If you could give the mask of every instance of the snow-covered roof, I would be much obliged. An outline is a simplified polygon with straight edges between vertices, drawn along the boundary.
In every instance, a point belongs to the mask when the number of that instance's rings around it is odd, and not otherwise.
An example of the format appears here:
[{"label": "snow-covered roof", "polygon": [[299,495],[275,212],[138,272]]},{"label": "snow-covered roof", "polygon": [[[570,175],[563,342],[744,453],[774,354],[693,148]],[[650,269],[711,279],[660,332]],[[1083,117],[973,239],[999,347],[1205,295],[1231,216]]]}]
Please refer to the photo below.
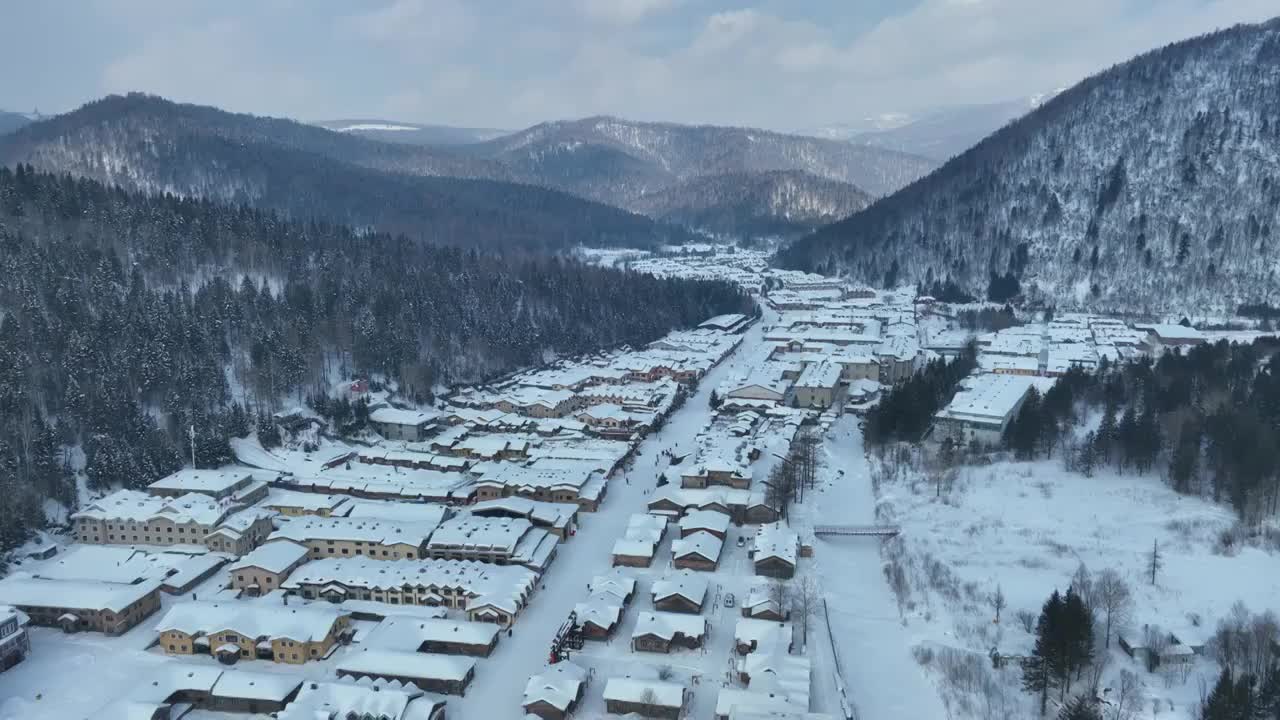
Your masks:
[{"label": "snow-covered roof", "polygon": [[472,657],[428,653],[381,650],[363,648],[351,651],[342,656],[336,666],[336,671],[386,677],[426,679],[459,682],[465,680],[475,667],[477,661]]},{"label": "snow-covered roof", "polygon": [[380,424],[388,424],[410,426],[418,426],[435,420],[438,414],[414,410],[408,410],[391,407],[384,407],[372,411],[369,415],[369,421]]},{"label": "snow-covered roof", "polygon": [[716,510],[694,510],[685,514],[678,522],[682,532],[701,530],[723,533],[727,532],[730,522],[729,516]]},{"label": "snow-covered roof", "polygon": [[638,703],[651,694],[653,704],[661,707],[678,708],[683,705],[686,689],[682,685],[658,680],[623,678],[614,677],[608,680],[603,692],[603,699],[629,703]]},{"label": "snow-covered roof", "polygon": [[145,522],[164,517],[179,525],[191,523],[211,527],[228,515],[233,506],[222,503],[208,495],[197,493],[188,493],[175,498],[155,496],[132,490],[120,490],[102,498],[91,502],[72,515],[71,519],[86,518],[108,521],[124,521]]},{"label": "snow-covered roof", "polygon": [[651,558],[656,554],[657,543],[649,539],[635,539],[621,538],[616,540],[610,553],[614,556],[642,558]]},{"label": "snow-covered roof", "polygon": [[[349,717],[366,718],[389,718],[393,720],[425,720],[430,717],[430,711],[443,704],[443,700],[421,692],[416,686],[387,682],[376,683],[340,681],[336,682],[306,682],[297,697],[275,716],[280,720],[312,720],[336,718],[343,720]],[[421,705],[425,711],[419,714],[412,710]]]},{"label": "snow-covered roof", "polygon": [[245,468],[229,468],[213,470],[191,469],[182,469],[149,485],[147,490],[182,494],[189,493],[199,493],[209,495],[222,494],[239,484],[251,481],[252,477]]},{"label": "snow-covered roof", "polygon": [[723,545],[723,540],[711,533],[699,530],[685,537],[672,540],[672,554],[675,559],[692,556],[697,556],[713,561],[718,561]]},{"label": "snow-covered roof", "polygon": [[0,622],[6,621],[13,618],[16,618],[20,627],[29,624],[29,617],[23,612],[15,607],[8,605],[0,605]]},{"label": "snow-covered roof", "polygon": [[595,576],[587,586],[590,593],[610,593],[622,600],[630,597],[635,590],[636,582],[635,577],[619,568],[615,568],[613,572]]},{"label": "snow-covered roof", "polygon": [[522,705],[526,706],[542,701],[562,711],[566,710],[577,698],[581,689],[587,678],[587,671],[570,661],[563,661],[544,669],[528,679],[524,692]]},{"label": "snow-covered roof", "polygon": [[282,586],[286,589],[296,589],[304,585],[322,585],[337,583],[345,586],[375,589],[397,589],[407,585],[417,588],[451,588],[470,597],[468,607],[489,604],[515,612],[522,606],[536,583],[538,574],[524,567],[457,560],[373,560],[361,558],[326,558],[303,564]]},{"label": "snow-covered roof", "polygon": [[566,527],[579,510],[577,504],[539,501],[516,496],[512,496],[476,502],[468,509],[473,516],[484,516],[495,513],[503,513],[522,516],[539,523],[558,528]]},{"label": "snow-covered roof", "polygon": [[209,553],[201,546],[202,554],[196,555],[148,546],[145,550],[134,546],[75,544],[50,559],[42,562],[29,562],[24,565],[31,576],[53,580],[98,581],[113,583],[130,584],[142,579],[164,580],[172,576],[199,572],[227,560],[230,556],[219,553]]},{"label": "snow-covered roof", "polygon": [[269,536],[270,541],[284,539],[299,542],[314,540],[326,540],[361,541],[386,545],[401,544],[420,546],[425,543],[435,527],[428,522],[401,522],[361,518],[305,516],[281,522],[281,527]]},{"label": "snow-covered roof", "polygon": [[[734,720],[749,717],[753,720],[792,720],[809,717],[807,706],[800,706],[793,702],[784,694],[750,688],[723,687],[719,690],[714,717]],[[751,714],[743,714],[742,710],[746,710]]]},{"label": "snow-covered roof", "polygon": [[190,635],[208,635],[230,630],[247,637],[272,639],[285,638],[301,642],[319,641],[329,636],[335,625],[347,613],[317,606],[298,607],[274,606],[243,602],[220,603],[200,601],[193,601],[174,604],[154,628],[158,633],[174,630]]},{"label": "snow-covered roof", "polygon": [[834,362],[824,360],[817,362],[808,363],[795,382],[795,388],[807,388],[830,389],[835,387],[839,382],[842,369],[840,365]]},{"label": "snow-covered roof", "polygon": [[217,697],[280,702],[285,700],[303,683],[303,678],[296,675],[268,672],[237,670],[223,670],[211,690],[211,694]]},{"label": "snow-covered roof", "polygon": [[745,320],[746,316],[742,314],[725,314],[715,316],[702,322],[698,327],[703,328],[710,328],[724,330],[731,328]]},{"label": "snow-covered roof", "polygon": [[1195,328],[1171,323],[1163,323],[1161,324],[1135,324],[1135,328],[1148,331],[1162,341],[1204,342],[1205,335]]},{"label": "snow-covered roof", "polygon": [[144,580],[140,582],[129,584],[84,580],[39,578],[23,572],[15,572],[0,580],[0,604],[17,606],[50,607],[89,610],[104,610],[117,613],[159,589],[159,580]]},{"label": "snow-covered roof", "polygon": [[349,511],[345,513],[346,518],[382,520],[415,525],[424,528],[436,528],[451,512],[447,506],[436,503],[422,503],[364,499],[356,499],[348,504]]},{"label": "snow-covered roof", "polygon": [[809,707],[811,660],[805,656],[788,654],[786,647],[775,646],[771,652],[755,652],[746,656],[743,663],[743,670],[750,678],[749,686],[756,690],[767,690],[786,696],[801,707]]},{"label": "snow-covered roof", "polygon": [[266,500],[262,502],[261,506],[269,509],[284,508],[296,508],[306,511],[316,512],[322,510],[327,510],[331,512],[341,512],[338,508],[342,507],[349,500],[349,496],[339,495],[331,495],[282,489],[271,488]]},{"label": "snow-covered roof", "polygon": [[490,645],[497,638],[500,628],[497,624],[462,620],[418,618],[398,616],[389,616],[361,640],[364,646],[379,649],[416,652],[424,642],[453,643],[483,646]]},{"label": "snow-covered roof", "polygon": [[1042,391],[1053,385],[1053,379],[1016,375],[983,373],[963,380],[963,388],[953,398],[950,404],[935,415],[939,419],[960,420],[969,422],[1002,423],[1022,401],[1032,387],[1037,387]]},{"label": "snow-covered roof", "polygon": [[632,639],[652,635],[669,641],[677,635],[691,638],[700,638],[707,632],[707,621],[702,615],[694,614],[651,611],[642,611],[639,615],[632,634]]},{"label": "snow-covered roof", "polygon": [[705,599],[709,586],[709,582],[705,574],[682,570],[655,581],[651,584],[651,593],[654,603],[673,596],[683,597],[701,606]]},{"label": "snow-covered roof", "polygon": [[792,640],[792,628],[788,623],[747,617],[742,617],[737,620],[735,627],[735,642],[742,644],[748,644],[755,643],[757,650],[772,650],[777,647],[788,648]]},{"label": "snow-covered roof", "polygon": [[524,518],[492,517],[481,517],[467,514],[454,517],[442,523],[431,536],[427,546],[432,549],[460,548],[499,551],[509,554],[513,553],[523,537],[535,529],[531,522]]},{"label": "snow-covered roof", "polygon": [[614,627],[620,620],[625,607],[623,599],[609,592],[596,592],[591,594],[583,601],[575,604],[574,610],[577,621],[581,626],[590,623],[606,629]]},{"label": "snow-covered roof", "polygon": [[794,566],[797,561],[799,539],[798,534],[793,531],[782,522],[778,522],[762,525],[758,528],[754,540],[754,561],[758,562],[767,558],[776,558],[784,561]]},{"label": "snow-covered roof", "polygon": [[282,574],[302,561],[307,557],[308,549],[304,546],[286,539],[262,544],[246,555],[228,569],[232,572],[248,568],[259,568],[275,574]]}]

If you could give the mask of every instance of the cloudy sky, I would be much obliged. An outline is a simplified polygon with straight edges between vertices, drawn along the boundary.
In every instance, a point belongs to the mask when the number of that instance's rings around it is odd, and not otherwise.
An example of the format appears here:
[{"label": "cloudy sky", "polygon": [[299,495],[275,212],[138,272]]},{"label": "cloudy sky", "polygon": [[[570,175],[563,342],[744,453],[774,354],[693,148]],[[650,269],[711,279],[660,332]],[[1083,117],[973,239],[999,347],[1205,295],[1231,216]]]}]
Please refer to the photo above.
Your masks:
[{"label": "cloudy sky", "polygon": [[346,117],[368,117],[515,129],[543,120],[606,113],[633,118],[760,126],[784,130],[859,121],[868,116],[954,104],[1002,101],[1061,87],[1146,49],[1238,22],[1256,22],[1280,13],[1276,0],[655,0],[225,0],[61,0],[5,3],[0,8],[0,108],[59,112],[108,93],[136,90],[242,111],[312,120]]}]

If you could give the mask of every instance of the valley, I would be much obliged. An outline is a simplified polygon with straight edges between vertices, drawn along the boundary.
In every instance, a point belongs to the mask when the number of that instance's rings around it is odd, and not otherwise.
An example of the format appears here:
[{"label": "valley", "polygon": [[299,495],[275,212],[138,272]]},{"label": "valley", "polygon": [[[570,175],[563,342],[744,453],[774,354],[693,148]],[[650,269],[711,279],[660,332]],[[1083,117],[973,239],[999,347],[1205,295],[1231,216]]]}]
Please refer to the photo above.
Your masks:
[{"label": "valley", "polygon": [[146,13],[108,3],[1,9],[18,63],[0,81],[3,106],[68,109],[0,116],[0,720],[650,720],[1280,720],[1280,260],[1280,20],[1251,3],[1137,4],[1088,12],[1027,4],[924,2],[909,7],[653,2],[481,5],[381,0],[357,7],[191,6]]}]

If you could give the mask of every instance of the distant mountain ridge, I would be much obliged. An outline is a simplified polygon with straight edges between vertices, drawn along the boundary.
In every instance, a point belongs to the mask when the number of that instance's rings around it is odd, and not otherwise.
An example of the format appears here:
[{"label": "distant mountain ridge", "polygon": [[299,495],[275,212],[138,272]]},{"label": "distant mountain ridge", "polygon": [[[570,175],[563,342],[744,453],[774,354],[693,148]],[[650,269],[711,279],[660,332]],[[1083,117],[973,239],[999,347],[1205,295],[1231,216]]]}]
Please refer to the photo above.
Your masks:
[{"label": "distant mountain ridge", "polygon": [[1009,122],[1031,111],[1062,89],[1001,102],[944,106],[913,113],[885,113],[867,118],[859,122],[811,128],[803,132],[817,136],[903,152],[933,159],[940,162],[960,153]]},{"label": "distant mountain ridge", "polygon": [[463,145],[491,140],[510,133],[506,130],[411,123],[373,118],[363,119],[342,119],[316,122],[311,124],[338,132],[349,133],[363,137],[384,142],[424,145],[447,146]]},{"label": "distant mountain ridge", "polygon": [[[135,93],[108,97],[0,137],[0,163],[24,162],[45,170],[71,173],[147,191],[195,195],[274,208],[299,217],[318,216],[361,227],[408,231],[429,222],[436,234],[454,238],[466,232],[462,218],[492,218],[503,233],[521,226],[522,244],[557,245],[587,240],[598,244],[676,242],[686,233],[600,208],[562,213],[558,209],[585,208],[545,194],[556,191],[656,218],[669,217],[696,230],[704,219],[716,228],[773,229],[794,236],[841,215],[814,216],[814,209],[827,207],[839,212],[857,206],[864,194],[882,194],[911,181],[933,167],[931,160],[876,148],[750,129],[633,122],[606,117],[548,123],[485,141],[450,145],[382,141],[369,136],[396,135],[430,127],[382,120],[344,120],[327,123],[338,130],[281,119],[234,113]],[[661,192],[701,177],[718,176],[723,193],[753,194],[777,172],[794,173],[768,204],[770,219],[747,210],[741,223],[728,216],[729,204],[712,214],[688,213],[679,197]],[[529,223],[511,210],[537,208],[542,217]],[[561,240],[536,240],[533,226],[552,218],[544,236]],[[482,202],[483,187],[506,200],[496,204]],[[734,177],[742,183],[735,191],[722,185]],[[448,181],[454,178],[473,180],[469,186]],[[544,188],[522,190],[511,183]],[[487,226],[482,236],[500,235]],[[483,186],[486,180],[507,184]]]},{"label": "distant mountain ridge", "polygon": [[608,206],[540,187],[510,182],[506,167],[489,161],[423,147],[388,144],[285,120],[228,113],[212,108],[174,103],[137,94],[104,98],[70,113],[32,124],[0,138],[0,164],[25,163],[46,171],[64,172],[151,193],[163,192],[272,209],[299,219],[316,219],[407,234],[437,243],[479,247],[551,250],[581,245],[653,246],[694,239],[688,231]]},{"label": "distant mountain ridge", "polygon": [[0,109],[0,135],[14,131],[32,122],[36,118],[31,114],[6,111]]},{"label": "distant mountain ridge", "polygon": [[[867,196],[891,192],[933,168],[933,161],[903,153],[824,139],[743,128],[629,121],[605,115],[576,120],[545,123],[491,141],[465,147],[465,151],[510,167],[514,175],[581,196],[719,234],[733,227],[736,232],[793,235],[839,218],[837,213],[861,206]],[[707,194],[714,187],[718,197],[761,197],[761,189],[785,178],[785,192],[769,193],[763,206],[714,201]],[[701,200],[693,203],[681,189],[694,188]]]},{"label": "distant mountain ridge", "polygon": [[866,281],[891,284],[951,279],[972,292],[982,293],[996,275],[1007,288],[1010,275],[1029,294],[1062,305],[1119,308],[1136,311],[1229,310],[1246,301],[1280,305],[1280,245],[1275,237],[1280,221],[1280,25],[1280,18],[1260,25],[1239,26],[1160,48],[1086,79],[991,136],[926,177],[842,221],[798,241],[777,256],[783,266],[847,274]]}]

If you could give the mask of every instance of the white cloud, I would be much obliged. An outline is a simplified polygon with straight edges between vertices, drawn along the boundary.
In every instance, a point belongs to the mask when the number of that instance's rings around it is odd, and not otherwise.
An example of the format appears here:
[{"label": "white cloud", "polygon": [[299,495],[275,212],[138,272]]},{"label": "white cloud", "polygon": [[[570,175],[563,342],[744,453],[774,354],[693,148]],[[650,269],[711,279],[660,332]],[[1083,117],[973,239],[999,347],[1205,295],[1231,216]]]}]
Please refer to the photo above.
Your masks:
[{"label": "white cloud", "polygon": [[616,25],[632,25],[650,16],[671,10],[681,3],[681,0],[577,0],[578,7],[589,20]]},{"label": "white cloud", "polygon": [[[1277,11],[1273,0],[922,0],[877,22],[844,24],[817,20],[821,2],[761,5],[762,0],[699,0],[518,0],[507,6],[463,0],[390,0],[333,17],[320,16],[321,32],[297,27],[297,0],[270,0],[255,11],[161,10],[121,15],[117,31],[134,35],[121,54],[101,63],[103,90],[138,89],[245,110],[312,117],[390,113],[406,120],[513,127],[551,119],[606,113],[641,118],[791,128],[945,104],[999,101],[1073,84],[1088,74],[1150,48],[1237,22],[1262,20]],[[832,0],[836,13],[856,13]]]},{"label": "white cloud", "polygon": [[252,34],[237,21],[222,19],[199,25],[184,25],[163,33],[151,33],[147,40],[128,54],[109,63],[102,69],[101,88],[106,93],[142,91],[178,100],[261,114],[292,115],[309,106],[313,77],[265,57],[247,40]]}]

